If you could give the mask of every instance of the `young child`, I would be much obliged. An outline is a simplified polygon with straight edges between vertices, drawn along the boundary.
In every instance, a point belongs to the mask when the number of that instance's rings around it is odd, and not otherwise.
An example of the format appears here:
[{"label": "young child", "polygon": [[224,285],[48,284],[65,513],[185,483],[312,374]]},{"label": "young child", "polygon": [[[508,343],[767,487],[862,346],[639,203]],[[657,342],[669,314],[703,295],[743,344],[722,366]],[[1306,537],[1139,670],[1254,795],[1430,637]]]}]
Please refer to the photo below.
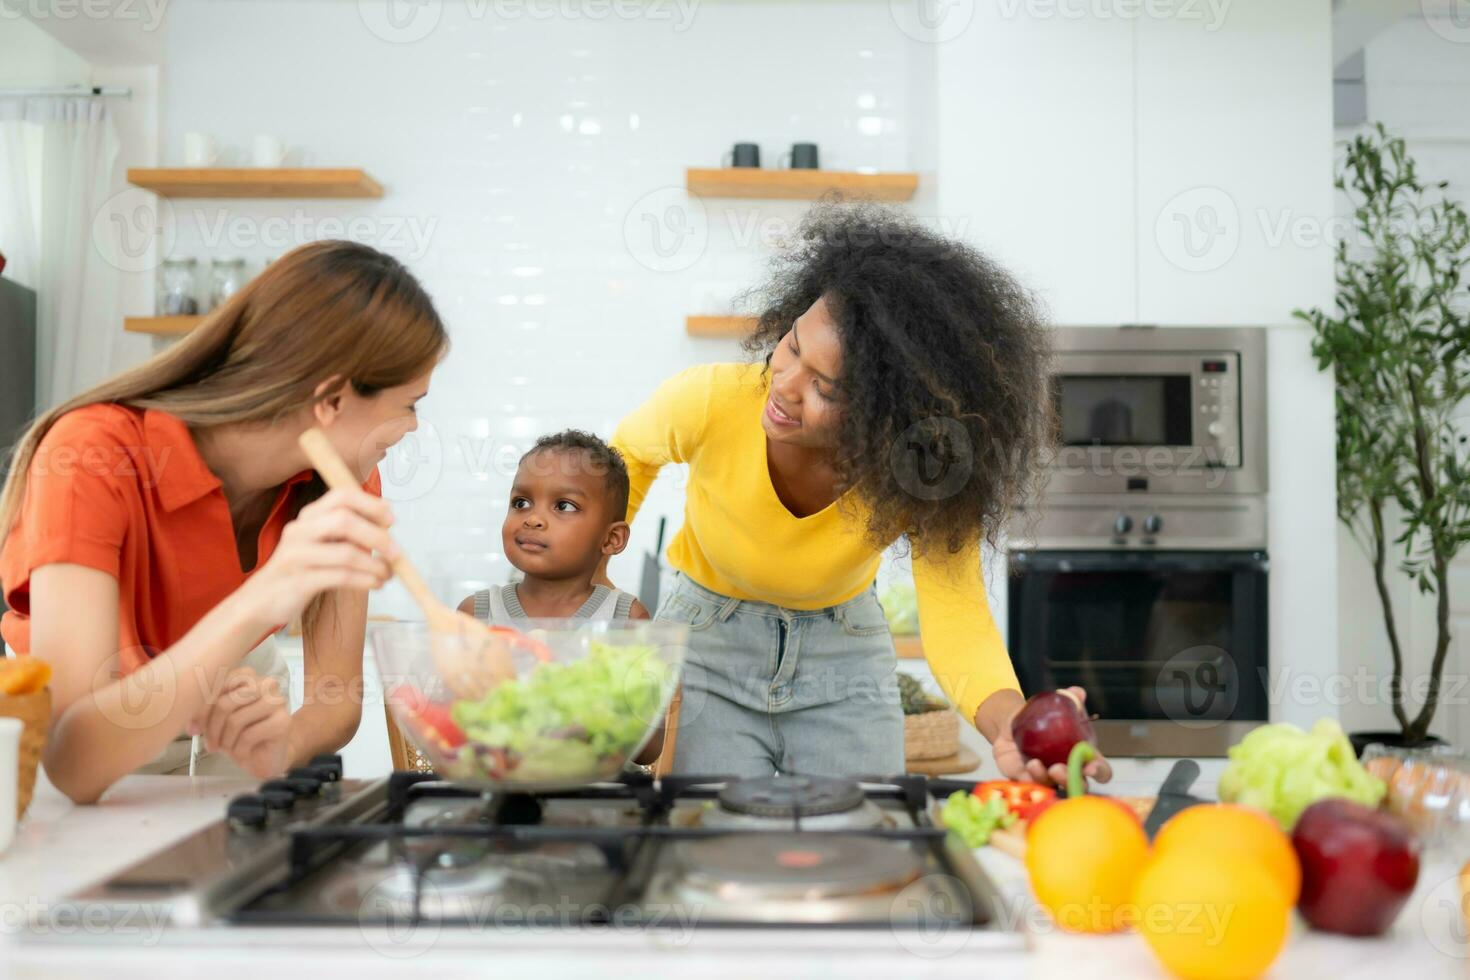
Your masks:
[{"label": "young child", "polygon": [[594,620],[648,619],[648,610],[631,594],[592,583],[603,557],[619,554],[627,545],[630,527],[625,520],[629,491],[629,475],[620,454],[594,435],[575,429],[542,437],[519,461],[502,530],[503,549],[509,562],[525,575],[521,582],[477,592],[462,601],[460,610],[488,622],[508,624],[529,618],[576,618]]}]

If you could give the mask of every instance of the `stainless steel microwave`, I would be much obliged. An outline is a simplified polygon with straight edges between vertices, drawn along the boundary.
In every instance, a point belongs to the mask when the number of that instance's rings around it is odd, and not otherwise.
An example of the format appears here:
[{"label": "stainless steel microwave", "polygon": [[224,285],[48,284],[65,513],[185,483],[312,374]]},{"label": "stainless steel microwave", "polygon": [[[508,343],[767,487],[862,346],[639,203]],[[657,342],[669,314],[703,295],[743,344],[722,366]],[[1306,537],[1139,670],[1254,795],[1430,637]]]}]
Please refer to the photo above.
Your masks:
[{"label": "stainless steel microwave", "polygon": [[1192,328],[1122,327],[1054,329],[1055,355],[1051,377],[1051,394],[1057,413],[1060,444],[1048,462],[1047,493],[1262,493],[1266,491],[1265,392],[1265,337],[1259,328]]}]

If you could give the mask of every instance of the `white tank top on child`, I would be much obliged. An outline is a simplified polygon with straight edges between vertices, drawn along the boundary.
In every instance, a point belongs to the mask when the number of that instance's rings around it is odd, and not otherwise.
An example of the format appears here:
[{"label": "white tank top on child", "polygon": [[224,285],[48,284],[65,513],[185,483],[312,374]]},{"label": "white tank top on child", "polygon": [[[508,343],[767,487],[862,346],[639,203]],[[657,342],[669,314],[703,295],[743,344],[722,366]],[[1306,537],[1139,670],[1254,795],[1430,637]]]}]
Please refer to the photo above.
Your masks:
[{"label": "white tank top on child", "polygon": [[[476,592],[473,597],[475,617],[485,622],[496,623],[530,619],[521,605],[514,583],[500,587]],[[592,594],[571,618],[591,620],[628,620],[635,595],[597,584]]]}]

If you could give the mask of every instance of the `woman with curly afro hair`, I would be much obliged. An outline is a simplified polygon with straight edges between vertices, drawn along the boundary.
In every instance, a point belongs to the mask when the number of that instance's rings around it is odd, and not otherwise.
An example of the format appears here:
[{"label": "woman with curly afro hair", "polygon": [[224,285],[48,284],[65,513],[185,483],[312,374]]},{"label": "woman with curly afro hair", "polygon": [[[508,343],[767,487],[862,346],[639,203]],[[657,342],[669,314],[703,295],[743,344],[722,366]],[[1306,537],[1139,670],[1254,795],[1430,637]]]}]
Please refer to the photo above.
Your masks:
[{"label": "woman with curly afro hair", "polygon": [[[689,465],[685,522],[668,549],[668,561],[680,574],[655,616],[691,628],[673,769],[680,772],[754,776],[780,772],[882,776],[904,769],[903,728],[894,675],[896,653],[873,584],[883,551],[903,539],[911,553],[925,654],[943,690],[991,743],[999,770],[1009,778],[1061,781],[1065,773],[1023,762],[1010,736],[1010,720],[1023,702],[1007,651],[990,615],[981,570],[981,540],[994,541],[1012,507],[1029,491],[1054,427],[1046,377],[1049,346],[1038,311],[1024,289],[989,259],[886,208],[828,204],[813,208],[758,296],[761,313],[748,345],[758,362],[701,365],[677,374],[620,423],[613,440],[629,466],[631,522],[661,466],[678,461]],[[1088,774],[1106,780],[1108,764],[1098,759]]]}]

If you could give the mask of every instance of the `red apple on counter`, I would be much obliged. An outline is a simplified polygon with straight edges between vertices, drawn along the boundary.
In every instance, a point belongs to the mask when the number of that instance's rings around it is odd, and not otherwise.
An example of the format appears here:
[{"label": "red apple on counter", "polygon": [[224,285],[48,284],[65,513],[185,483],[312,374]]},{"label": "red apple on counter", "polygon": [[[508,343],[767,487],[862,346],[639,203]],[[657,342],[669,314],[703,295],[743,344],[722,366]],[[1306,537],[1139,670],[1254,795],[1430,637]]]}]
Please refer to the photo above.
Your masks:
[{"label": "red apple on counter", "polygon": [[1407,824],[1395,815],[1348,800],[1330,798],[1316,802],[1303,811],[1293,830],[1292,841],[1301,863],[1302,883],[1299,905],[1303,917],[1316,929],[1356,936],[1377,936],[1388,930],[1415,887],[1419,872],[1419,844]]},{"label": "red apple on counter", "polygon": [[1066,764],[1072,747],[1081,740],[1096,744],[1093,726],[1079,699],[1068,690],[1039,692],[1030,698],[1011,721],[1012,736],[1024,760],[1038,759],[1047,767]]}]

